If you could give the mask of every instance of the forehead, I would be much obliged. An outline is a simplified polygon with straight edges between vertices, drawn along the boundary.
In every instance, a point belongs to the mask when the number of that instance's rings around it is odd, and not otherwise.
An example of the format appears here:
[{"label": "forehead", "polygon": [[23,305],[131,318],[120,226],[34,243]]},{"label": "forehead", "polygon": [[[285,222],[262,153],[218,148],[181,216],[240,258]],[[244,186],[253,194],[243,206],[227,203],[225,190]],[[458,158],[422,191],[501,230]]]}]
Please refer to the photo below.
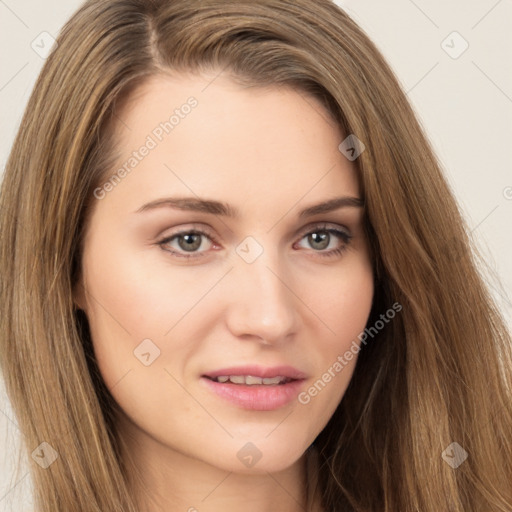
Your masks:
[{"label": "forehead", "polygon": [[344,136],[318,99],[289,87],[243,87],[228,77],[212,74],[153,76],[126,98],[117,113],[114,132],[118,150],[118,158],[111,175],[122,169],[123,178],[109,197],[133,204],[156,199],[160,196],[177,194],[202,196],[226,201],[240,208],[252,206],[261,209],[275,202],[290,206],[310,203],[320,196],[358,195],[358,182],[354,165],[337,149]]}]

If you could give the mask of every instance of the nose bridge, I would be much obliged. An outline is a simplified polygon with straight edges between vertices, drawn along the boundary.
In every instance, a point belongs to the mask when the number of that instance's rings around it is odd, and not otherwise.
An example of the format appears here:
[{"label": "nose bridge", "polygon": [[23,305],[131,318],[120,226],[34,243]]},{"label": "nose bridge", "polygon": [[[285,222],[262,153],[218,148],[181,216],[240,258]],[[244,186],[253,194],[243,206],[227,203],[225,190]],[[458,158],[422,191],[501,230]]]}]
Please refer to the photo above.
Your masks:
[{"label": "nose bridge", "polygon": [[232,277],[234,281],[235,289],[231,301],[228,321],[233,332],[238,335],[253,335],[261,338],[267,342],[277,341],[291,333],[294,327],[296,302],[294,295],[286,283],[288,279],[288,274],[282,262],[282,258],[275,249],[259,247],[250,239],[245,246],[243,242],[237,249],[238,254],[235,258],[235,267]]}]

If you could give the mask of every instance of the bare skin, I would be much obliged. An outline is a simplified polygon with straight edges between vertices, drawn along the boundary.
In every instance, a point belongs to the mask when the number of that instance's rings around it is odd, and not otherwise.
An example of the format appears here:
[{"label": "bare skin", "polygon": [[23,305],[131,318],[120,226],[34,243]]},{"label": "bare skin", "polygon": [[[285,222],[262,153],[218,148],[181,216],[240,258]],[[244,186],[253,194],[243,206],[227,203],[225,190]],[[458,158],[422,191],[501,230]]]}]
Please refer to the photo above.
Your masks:
[{"label": "bare skin", "polygon": [[[361,198],[354,166],[337,148],[344,137],[317,100],[288,88],[243,88],[224,76],[206,75],[154,76],[124,104],[115,127],[120,147],[119,167],[152,138],[155,144],[119,182],[99,190],[85,240],[81,280],[74,297],[89,319],[96,357],[103,379],[123,412],[117,424],[130,456],[142,474],[144,490],[138,490],[148,512],[280,511],[305,511],[305,452],[335,411],[351,379],[357,356],[336,373],[331,368],[365,328],[373,297],[373,275],[362,223],[363,208],[351,205],[305,217],[297,215],[307,207],[341,196]],[[202,375],[217,369],[248,364],[269,367],[288,364],[306,374],[300,388],[303,396],[271,410],[247,409],[214,393]],[[159,199],[184,196],[225,202],[239,211],[239,218],[199,211],[188,211],[166,206],[140,208]],[[198,101],[194,107],[181,109],[174,129],[161,133],[156,128],[192,96]],[[316,393],[307,391],[321,378],[325,385]]]}]

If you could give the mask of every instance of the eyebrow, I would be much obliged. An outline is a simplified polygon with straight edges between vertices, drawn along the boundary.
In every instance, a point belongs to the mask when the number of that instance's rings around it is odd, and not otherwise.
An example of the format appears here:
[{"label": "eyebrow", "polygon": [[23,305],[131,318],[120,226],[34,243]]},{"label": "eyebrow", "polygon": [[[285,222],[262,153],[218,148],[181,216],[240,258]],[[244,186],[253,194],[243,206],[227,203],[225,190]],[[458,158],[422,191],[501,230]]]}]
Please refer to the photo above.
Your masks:
[{"label": "eyebrow", "polygon": [[[240,213],[238,209],[228,204],[214,200],[204,199],[200,199],[196,197],[182,197],[178,198],[163,198],[152,201],[140,207],[135,213],[140,213],[164,207],[182,210],[199,212],[233,218],[240,218]],[[304,218],[318,214],[327,213],[341,208],[348,207],[362,208],[364,204],[361,198],[349,196],[342,196],[309,206],[298,213],[299,218]]]}]

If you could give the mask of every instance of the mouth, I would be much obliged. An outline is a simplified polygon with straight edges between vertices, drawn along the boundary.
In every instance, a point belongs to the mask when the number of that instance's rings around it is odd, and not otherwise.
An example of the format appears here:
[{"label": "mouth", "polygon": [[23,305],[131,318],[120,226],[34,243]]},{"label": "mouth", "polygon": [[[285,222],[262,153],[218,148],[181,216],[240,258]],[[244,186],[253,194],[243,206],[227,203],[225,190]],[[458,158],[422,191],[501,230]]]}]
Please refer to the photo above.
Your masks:
[{"label": "mouth", "polygon": [[218,397],[236,407],[248,410],[259,411],[269,411],[278,409],[290,404],[297,396],[303,386],[307,376],[293,367],[284,366],[269,368],[251,366],[243,367],[222,369],[202,375],[200,380],[206,385],[207,389]]}]

